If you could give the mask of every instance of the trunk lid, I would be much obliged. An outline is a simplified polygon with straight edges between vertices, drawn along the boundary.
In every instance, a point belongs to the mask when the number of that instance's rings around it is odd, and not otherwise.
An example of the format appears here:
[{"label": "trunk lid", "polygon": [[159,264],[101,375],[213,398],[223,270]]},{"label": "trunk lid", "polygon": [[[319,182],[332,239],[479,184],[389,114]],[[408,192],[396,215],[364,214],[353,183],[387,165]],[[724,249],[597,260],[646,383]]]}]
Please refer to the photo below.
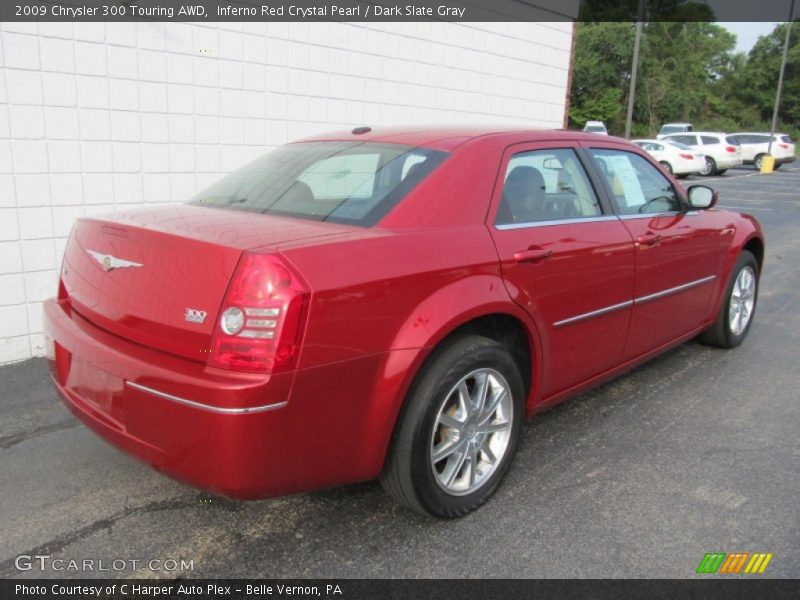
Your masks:
[{"label": "trunk lid", "polygon": [[183,205],[171,207],[138,210],[94,218],[79,219],[74,226],[65,253],[62,278],[71,308],[96,325],[131,341],[205,363],[218,313],[233,273],[243,251],[252,249],[271,250],[303,240],[310,244],[314,238],[348,235],[364,230],[350,226],[202,207]]}]

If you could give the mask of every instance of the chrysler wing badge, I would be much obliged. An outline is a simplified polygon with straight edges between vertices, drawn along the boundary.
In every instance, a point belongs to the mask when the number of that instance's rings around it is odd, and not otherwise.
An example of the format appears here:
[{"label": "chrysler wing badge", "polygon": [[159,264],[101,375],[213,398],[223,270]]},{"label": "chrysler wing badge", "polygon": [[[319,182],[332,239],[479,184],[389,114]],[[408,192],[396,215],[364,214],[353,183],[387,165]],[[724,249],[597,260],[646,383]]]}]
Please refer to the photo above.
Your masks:
[{"label": "chrysler wing badge", "polygon": [[136,267],[142,267],[144,264],[125,260],[106,254],[87,249],[87,253],[91,255],[94,259],[98,261],[104,270],[108,271],[119,268]]}]

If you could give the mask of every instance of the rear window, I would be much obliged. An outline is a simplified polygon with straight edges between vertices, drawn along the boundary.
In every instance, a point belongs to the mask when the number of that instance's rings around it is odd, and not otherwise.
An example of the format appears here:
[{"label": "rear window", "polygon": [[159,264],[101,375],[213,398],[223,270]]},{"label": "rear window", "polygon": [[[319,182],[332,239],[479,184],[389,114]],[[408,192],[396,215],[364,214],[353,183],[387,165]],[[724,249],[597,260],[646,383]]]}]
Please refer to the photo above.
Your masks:
[{"label": "rear window", "polygon": [[739,140],[734,136],[728,136],[725,138],[727,143],[731,145],[737,146],[741,145]]},{"label": "rear window", "polygon": [[239,169],[195,196],[189,204],[265,214],[272,214],[369,227],[378,222],[446,158],[448,153],[425,148],[369,142],[306,142],[285,145]]},{"label": "rear window", "polygon": [[669,140],[668,144],[677,148],[684,151],[688,150],[692,150],[693,151],[692,147],[674,140]]},{"label": "rear window", "polygon": [[781,141],[785,143],[790,144],[794,143],[793,139],[788,135],[782,135],[784,136],[780,136]]},{"label": "rear window", "polygon": [[680,133],[687,131],[691,131],[691,129],[684,126],[678,125],[666,125],[661,128],[660,134]]},{"label": "rear window", "polygon": [[713,136],[701,136],[701,143],[704,145],[710,145],[717,144],[721,143],[720,138]]},{"label": "rear window", "polygon": [[593,132],[604,133],[606,132],[606,128],[602,126],[590,125],[591,126],[586,126],[585,131],[588,132]]}]

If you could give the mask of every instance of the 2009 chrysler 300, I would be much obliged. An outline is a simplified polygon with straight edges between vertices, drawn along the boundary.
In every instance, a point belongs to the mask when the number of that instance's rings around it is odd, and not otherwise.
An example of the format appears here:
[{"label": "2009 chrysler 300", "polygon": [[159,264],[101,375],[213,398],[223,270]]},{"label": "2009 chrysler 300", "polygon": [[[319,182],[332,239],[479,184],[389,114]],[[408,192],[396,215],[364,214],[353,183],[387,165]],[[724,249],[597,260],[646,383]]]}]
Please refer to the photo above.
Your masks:
[{"label": "2009 chrysler 300", "polygon": [[366,127],[286,145],[221,180],[184,205],[131,211],[77,221],[68,242],[57,297],[44,305],[53,380],[68,407],[91,428],[117,446],[181,480],[236,498],[259,498],[380,477],[387,491],[411,509],[442,517],[458,517],[479,506],[496,490],[514,455],[523,419],[695,336],[727,349],[741,343],[752,322],[765,245],[754,218],[715,208],[716,194],[705,186],[683,189],[641,150],[623,140],[563,131],[399,130],[372,131]]}]

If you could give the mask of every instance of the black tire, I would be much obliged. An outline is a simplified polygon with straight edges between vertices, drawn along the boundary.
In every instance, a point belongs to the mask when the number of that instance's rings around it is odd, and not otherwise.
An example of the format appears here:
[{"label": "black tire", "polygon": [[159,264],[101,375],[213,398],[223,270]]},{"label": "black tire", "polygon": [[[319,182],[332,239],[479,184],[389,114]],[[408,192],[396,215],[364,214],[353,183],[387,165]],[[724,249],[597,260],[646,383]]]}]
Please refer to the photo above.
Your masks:
[{"label": "black tire", "polygon": [[709,157],[705,157],[706,168],[699,173],[700,175],[705,176],[713,176],[717,169],[716,163],[713,158]]},{"label": "black tire", "polygon": [[682,173],[675,176],[679,179],[684,179],[688,178],[689,174],[687,173]]},{"label": "black tire", "polygon": [[[512,462],[519,439],[524,410],[524,387],[522,378],[511,353],[506,347],[489,338],[473,335],[455,339],[435,351],[426,363],[409,391],[404,409],[399,419],[380,481],[385,490],[400,503],[421,514],[442,518],[460,517],[479,507],[495,492]],[[464,495],[453,495],[445,491],[435,477],[430,455],[439,411],[461,379],[480,368],[490,368],[500,373],[508,384],[511,393],[512,409],[511,429],[505,451],[486,480],[476,489]]]},{"label": "black tire", "polygon": [[760,172],[763,164],[763,160],[766,155],[762,153],[756,156],[753,163],[756,170]]},{"label": "black tire", "polygon": [[666,161],[662,161],[659,163],[668,173],[673,174],[673,170],[671,164]]},{"label": "black tire", "polygon": [[715,175],[723,175],[729,169],[723,169],[715,172]]},{"label": "black tire", "polygon": [[774,170],[779,170],[783,163],[778,163],[776,162],[774,166]]},{"label": "black tire", "polygon": [[[747,335],[753,322],[757,306],[759,279],[759,271],[758,264],[753,254],[748,251],[744,250],[740,254],[730,276],[728,284],[725,290],[725,294],[716,319],[712,327],[702,334],[699,339],[705,344],[727,349],[739,346]],[[738,335],[731,330],[729,319],[729,313],[734,285],[741,271],[748,267],[752,269],[755,276],[755,295],[753,301],[753,306],[746,326]]]}]

